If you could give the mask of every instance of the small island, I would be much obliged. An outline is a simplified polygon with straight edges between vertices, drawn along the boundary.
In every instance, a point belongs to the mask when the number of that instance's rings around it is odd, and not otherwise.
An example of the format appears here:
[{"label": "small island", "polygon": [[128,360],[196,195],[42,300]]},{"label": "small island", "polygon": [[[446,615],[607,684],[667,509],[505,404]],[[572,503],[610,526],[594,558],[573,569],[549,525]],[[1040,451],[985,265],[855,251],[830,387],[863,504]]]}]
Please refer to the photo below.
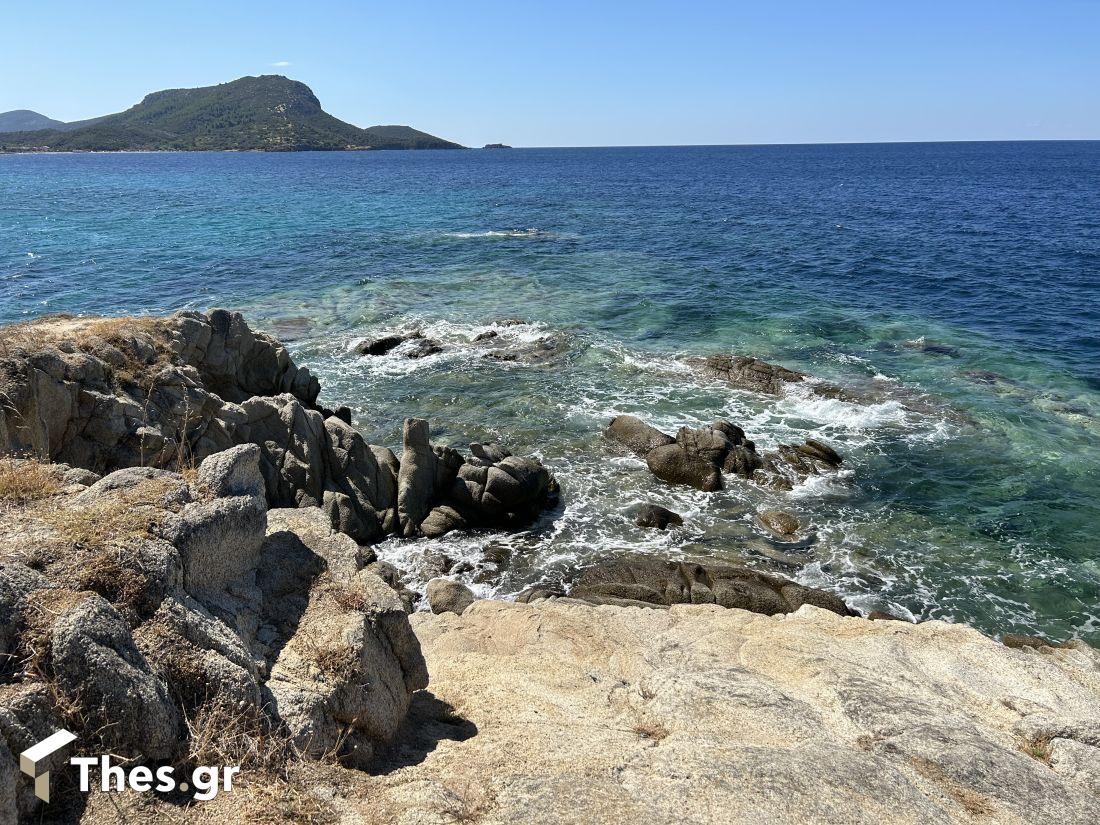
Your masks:
[{"label": "small island", "polygon": [[482,148],[487,149],[512,149],[512,146],[501,143],[489,143]]}]

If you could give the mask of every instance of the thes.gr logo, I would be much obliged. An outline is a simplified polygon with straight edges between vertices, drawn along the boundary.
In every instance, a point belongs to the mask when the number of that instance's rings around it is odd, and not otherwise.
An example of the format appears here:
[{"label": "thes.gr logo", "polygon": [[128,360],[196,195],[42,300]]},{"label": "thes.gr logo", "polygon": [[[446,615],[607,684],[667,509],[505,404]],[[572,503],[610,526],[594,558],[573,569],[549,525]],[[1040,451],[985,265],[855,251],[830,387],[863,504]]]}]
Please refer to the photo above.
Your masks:
[{"label": "thes.gr logo", "polygon": [[46,759],[75,740],[78,736],[66,730],[59,730],[53,734],[20,754],[20,767],[22,771],[34,780],[35,795],[41,800],[48,803],[50,798],[49,772],[45,768]]}]

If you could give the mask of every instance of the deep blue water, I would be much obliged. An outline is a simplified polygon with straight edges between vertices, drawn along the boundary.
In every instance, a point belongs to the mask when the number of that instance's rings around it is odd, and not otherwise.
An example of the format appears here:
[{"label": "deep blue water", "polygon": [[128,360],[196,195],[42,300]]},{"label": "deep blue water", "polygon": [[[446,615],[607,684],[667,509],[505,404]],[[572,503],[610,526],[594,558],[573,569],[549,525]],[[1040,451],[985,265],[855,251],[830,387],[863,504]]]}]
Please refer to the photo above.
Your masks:
[{"label": "deep blue water", "polygon": [[[592,557],[633,547],[660,554],[703,553],[766,567],[750,517],[752,509],[780,505],[813,522],[819,541],[801,569],[779,571],[838,590],[859,605],[972,622],[986,630],[1100,637],[1100,226],[1100,142],[576,149],[402,153],[0,155],[0,323],[52,312],[159,312],[184,307],[232,306],[289,341],[298,359],[321,373],[328,401],[351,404],[365,433],[392,446],[403,415],[427,414],[439,439],[459,444],[491,436],[542,456],[564,482],[565,506],[520,540],[498,591],[503,594]],[[736,485],[715,497],[670,490],[602,444],[598,430],[616,412],[635,412],[667,428],[729,416],[765,445],[813,434],[837,444],[849,458],[843,479],[778,495]],[[700,383],[682,369],[682,357],[719,351],[751,353],[871,392],[875,403],[859,405],[801,397],[767,400]],[[447,345],[444,353],[419,362],[395,356],[364,362],[346,351],[356,337],[416,324]],[[505,347],[552,336],[566,353],[543,365],[487,361],[474,336],[505,316],[523,318],[526,326],[500,329]],[[688,515],[685,529],[655,536],[632,527],[628,507],[639,500],[664,501]],[[475,560],[489,537],[479,536],[383,548],[414,571],[423,552],[435,548]]]}]

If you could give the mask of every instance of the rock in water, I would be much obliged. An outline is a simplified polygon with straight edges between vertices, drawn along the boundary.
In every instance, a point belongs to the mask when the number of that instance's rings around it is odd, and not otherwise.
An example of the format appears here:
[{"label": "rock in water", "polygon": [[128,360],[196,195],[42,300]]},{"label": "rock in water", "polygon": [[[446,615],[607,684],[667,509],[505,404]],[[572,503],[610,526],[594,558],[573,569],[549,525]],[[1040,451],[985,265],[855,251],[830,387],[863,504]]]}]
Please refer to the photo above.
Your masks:
[{"label": "rock in water", "polygon": [[655,504],[645,504],[640,508],[635,517],[635,525],[642,527],[650,527],[664,530],[670,525],[683,526],[683,518],[677,513]]},{"label": "rock in water", "polygon": [[640,556],[627,556],[602,562],[583,571],[569,592],[570,597],[601,604],[632,604],[637,606],[660,607],[686,603],[713,604],[728,608],[738,608],[768,615],[793,612],[806,603],[843,615],[856,615],[838,596],[825,591],[800,585],[784,578],[739,567],[688,562],[674,562]]},{"label": "rock in water", "polygon": [[622,415],[614,417],[604,432],[605,437],[622,445],[636,454],[644,458],[652,450],[659,447],[675,443],[675,439],[649,425],[632,415]]},{"label": "rock in water", "polygon": [[437,613],[449,612],[461,615],[467,607],[476,600],[475,594],[463,584],[443,578],[435,578],[428,582],[425,593],[432,612]]},{"label": "rock in water", "polygon": [[802,445],[780,445],[776,451],[758,455],[754,442],[746,438],[743,429],[726,421],[718,421],[707,427],[694,428],[682,427],[674,439],[632,416],[617,416],[605,431],[605,436],[625,446],[645,458],[650,470],[659,478],[670,483],[688,485],[707,492],[722,489],[722,473],[733,474],[763,485],[788,490],[811,475],[834,471],[842,462],[841,456],[829,446],[811,438]]},{"label": "rock in water", "polygon": [[806,439],[803,445],[798,448],[799,450],[812,458],[822,461],[831,466],[838,466],[842,463],[843,459],[834,449],[820,441],[815,439]]},{"label": "rock in water", "polygon": [[801,526],[797,517],[785,511],[773,510],[760,512],[757,517],[760,523],[769,530],[779,536],[786,537],[795,535],[799,530]]},{"label": "rock in water", "polygon": [[770,395],[780,395],[785,384],[801,382],[806,378],[806,374],[748,356],[714,355],[696,362],[702,373],[708,377],[720,379],[738,388]]},{"label": "rock in water", "polygon": [[719,468],[700,456],[690,452],[676,443],[652,449],[646,456],[646,461],[649,468],[658,478],[669,483],[684,484],[709,493],[722,488],[722,478]]},{"label": "rock in water", "polygon": [[404,353],[405,357],[412,359],[419,359],[442,352],[443,348],[439,343],[430,339],[422,338],[413,344],[411,349]]},{"label": "rock in water", "polygon": [[378,338],[365,340],[355,346],[355,351],[359,354],[365,356],[374,356],[385,355],[407,340],[407,336],[403,335],[391,335]]}]

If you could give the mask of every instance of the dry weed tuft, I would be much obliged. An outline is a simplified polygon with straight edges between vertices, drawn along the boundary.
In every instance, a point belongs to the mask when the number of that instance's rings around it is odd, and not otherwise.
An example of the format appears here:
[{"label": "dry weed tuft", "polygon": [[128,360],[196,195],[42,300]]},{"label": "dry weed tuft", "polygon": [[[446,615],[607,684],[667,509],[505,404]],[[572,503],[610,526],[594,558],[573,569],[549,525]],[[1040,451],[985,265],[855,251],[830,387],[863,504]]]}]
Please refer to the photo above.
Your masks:
[{"label": "dry weed tuft", "polygon": [[20,506],[56,495],[62,490],[63,482],[57,470],[47,463],[31,459],[2,458],[0,462],[0,502]]}]

